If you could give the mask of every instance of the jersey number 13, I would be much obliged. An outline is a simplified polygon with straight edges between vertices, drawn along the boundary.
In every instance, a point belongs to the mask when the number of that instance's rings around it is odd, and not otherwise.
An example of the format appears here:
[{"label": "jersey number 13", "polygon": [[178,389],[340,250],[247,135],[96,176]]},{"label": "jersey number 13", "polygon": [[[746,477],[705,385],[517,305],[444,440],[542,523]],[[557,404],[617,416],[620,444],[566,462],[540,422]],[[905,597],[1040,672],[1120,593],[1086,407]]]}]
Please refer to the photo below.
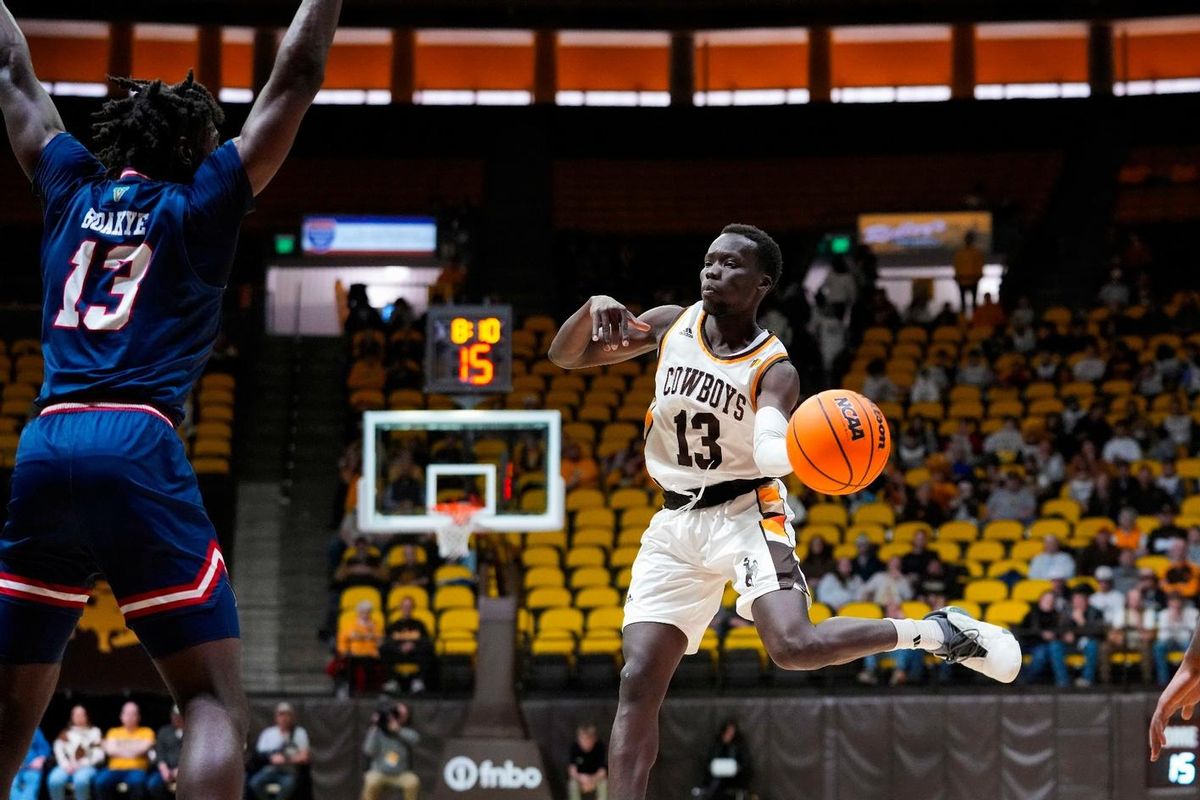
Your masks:
[{"label": "jersey number 13", "polygon": [[151,247],[144,242],[138,246],[122,245],[97,253],[101,245],[94,240],[83,241],[71,260],[73,268],[66,278],[63,293],[63,304],[54,321],[55,328],[78,328],[81,320],[80,303],[89,271],[96,261],[102,260],[103,268],[116,273],[108,292],[118,301],[112,310],[103,305],[87,305],[82,312],[82,326],[91,331],[120,331],[129,320],[140,284],[147,274],[153,252]]},{"label": "jersey number 13", "polygon": [[681,411],[672,419],[675,424],[678,446],[677,463],[684,468],[694,466],[705,470],[718,468],[722,461],[722,451],[719,443],[720,427],[719,419],[713,413],[703,412],[692,415],[689,428],[703,432],[700,438],[700,445],[706,449],[705,453],[691,451],[687,438],[689,423],[686,411]]}]

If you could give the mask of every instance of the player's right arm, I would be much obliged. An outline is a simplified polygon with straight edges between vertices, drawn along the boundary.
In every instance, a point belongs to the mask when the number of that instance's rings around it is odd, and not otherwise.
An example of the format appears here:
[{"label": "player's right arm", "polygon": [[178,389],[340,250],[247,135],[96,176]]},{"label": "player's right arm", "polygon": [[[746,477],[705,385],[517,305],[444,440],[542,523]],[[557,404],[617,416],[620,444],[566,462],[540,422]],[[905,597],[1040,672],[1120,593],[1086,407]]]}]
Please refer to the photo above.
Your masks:
[{"label": "player's right arm", "polygon": [[253,105],[236,144],[253,192],[257,196],[272,180],[290,151],[302,120],[324,81],[326,63],[342,6],[342,0],[303,0],[301,5],[281,45],[269,80]]},{"label": "player's right arm", "polygon": [[0,1],[0,110],[3,114],[11,146],[23,171],[31,180],[43,149],[65,126],[49,95],[35,75],[26,39],[6,5]]},{"label": "player's right arm", "polygon": [[628,360],[655,349],[666,330],[678,317],[682,310],[679,306],[669,305],[655,307],[638,316],[633,315],[624,305],[610,297],[601,295],[592,297],[561,326],[549,348],[548,357],[556,365],[569,369],[616,363]]},{"label": "player's right arm", "polygon": [[1197,628],[1180,665],[1159,699],[1150,724],[1149,732],[1150,760],[1156,762],[1165,743],[1165,727],[1176,711],[1181,711],[1181,718],[1188,721],[1193,717],[1196,705],[1200,702],[1200,628]]}]

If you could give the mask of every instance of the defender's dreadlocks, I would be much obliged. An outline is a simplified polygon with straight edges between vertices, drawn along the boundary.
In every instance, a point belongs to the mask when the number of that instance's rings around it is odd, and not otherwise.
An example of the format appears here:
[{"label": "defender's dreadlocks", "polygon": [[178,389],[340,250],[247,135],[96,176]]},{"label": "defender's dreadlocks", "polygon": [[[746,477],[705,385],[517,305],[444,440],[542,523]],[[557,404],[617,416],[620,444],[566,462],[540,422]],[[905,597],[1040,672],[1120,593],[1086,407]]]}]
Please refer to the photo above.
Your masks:
[{"label": "defender's dreadlocks", "polygon": [[209,91],[194,79],[190,69],[186,78],[180,83],[168,85],[159,80],[149,81],[109,76],[116,85],[131,92],[129,96],[108,100],[95,115],[93,128],[98,157],[108,168],[110,176],[116,177],[123,168],[130,167],[160,180],[191,181],[200,159],[193,159],[194,163],[183,163],[177,151],[181,136],[194,148],[198,147],[202,136],[211,125],[219,127],[224,122],[224,113]]}]

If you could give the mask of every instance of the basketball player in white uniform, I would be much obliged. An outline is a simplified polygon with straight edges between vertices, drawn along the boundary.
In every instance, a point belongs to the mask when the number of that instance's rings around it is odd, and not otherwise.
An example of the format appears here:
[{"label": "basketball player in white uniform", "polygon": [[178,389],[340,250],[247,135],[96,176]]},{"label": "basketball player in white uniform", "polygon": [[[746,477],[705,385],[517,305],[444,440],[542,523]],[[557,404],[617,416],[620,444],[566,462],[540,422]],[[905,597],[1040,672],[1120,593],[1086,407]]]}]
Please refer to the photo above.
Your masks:
[{"label": "basketball player in white uniform", "polygon": [[550,360],[568,369],[620,362],[659,348],[655,399],[646,417],[646,469],[664,491],[665,503],[644,534],[626,600],[620,699],[609,750],[609,797],[613,800],[643,800],[658,746],[658,712],[671,677],[683,655],[697,651],[703,632],[718,610],[726,581],[738,591],[737,613],[755,623],[771,659],[783,669],[811,670],[897,649],[920,648],[1006,683],[1014,680],[1022,663],[1019,646],[1007,630],[970,618],[957,609],[940,609],[922,620],[832,618],[816,626],[808,619],[809,593],[794,552],[796,542],[781,476],[791,472],[785,445],[788,418],[800,400],[800,380],[780,341],[756,324],[758,305],[780,280],[783,260],[778,245],[765,232],[748,225],[729,225],[711,245],[700,271],[701,301],[690,307],[659,306],[636,317],[612,297],[595,296],[562,325],[549,350]]}]

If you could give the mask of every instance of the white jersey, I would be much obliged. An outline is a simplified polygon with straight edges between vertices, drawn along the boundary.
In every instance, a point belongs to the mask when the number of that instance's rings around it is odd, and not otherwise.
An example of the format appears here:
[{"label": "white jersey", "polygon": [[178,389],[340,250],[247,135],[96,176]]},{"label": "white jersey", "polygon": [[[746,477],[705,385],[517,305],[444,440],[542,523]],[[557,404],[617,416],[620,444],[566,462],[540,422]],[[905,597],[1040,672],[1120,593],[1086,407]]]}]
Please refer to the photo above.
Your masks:
[{"label": "white jersey", "polygon": [[756,402],[761,380],[770,366],[787,358],[786,348],[773,334],[764,330],[749,348],[730,356],[714,355],[705,341],[703,331],[706,315],[700,302],[684,310],[663,335],[659,347],[655,399],[648,411],[645,452],[646,467],[651,477],[665,490],[692,494],[696,489],[731,480],[751,480],[765,477],[753,457]]}]

